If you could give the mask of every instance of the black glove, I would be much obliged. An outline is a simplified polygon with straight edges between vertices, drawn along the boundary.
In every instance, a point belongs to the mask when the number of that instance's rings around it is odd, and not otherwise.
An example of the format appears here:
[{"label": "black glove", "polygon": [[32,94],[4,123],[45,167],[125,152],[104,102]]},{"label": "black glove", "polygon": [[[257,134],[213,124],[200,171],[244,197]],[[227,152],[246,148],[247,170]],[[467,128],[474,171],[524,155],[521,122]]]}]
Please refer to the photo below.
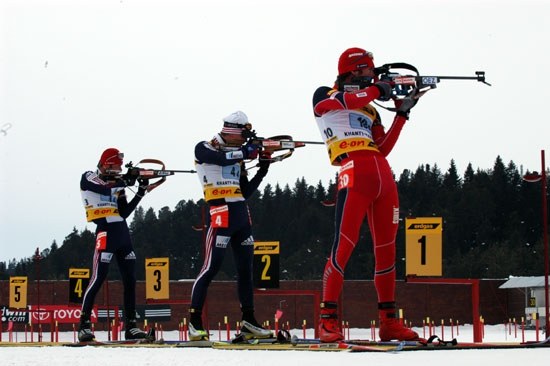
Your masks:
[{"label": "black glove", "polygon": [[241,150],[243,153],[243,158],[246,159],[256,159],[258,156],[259,145],[248,142],[246,145],[241,148]]},{"label": "black glove", "polygon": [[139,184],[138,190],[137,194],[142,197],[147,193],[147,189],[149,184],[149,179],[139,178],[137,180]]},{"label": "black glove", "polygon": [[380,96],[376,99],[382,101],[387,101],[391,99],[392,95],[392,86],[389,82],[381,81],[374,84],[379,90],[380,94]]},{"label": "black glove", "polygon": [[417,103],[419,99],[422,94],[417,94],[418,90],[416,88],[411,92],[404,98],[395,100],[396,114],[399,116],[405,117],[407,120],[409,117],[410,111]]},{"label": "black glove", "polygon": [[136,177],[130,174],[131,173],[125,173],[121,178],[122,181],[124,182],[125,186],[134,186],[136,182]]},{"label": "black glove", "polygon": [[139,176],[139,168],[130,168],[127,173],[123,174],[121,178],[127,187],[128,186],[134,186],[136,182],[136,180]]}]

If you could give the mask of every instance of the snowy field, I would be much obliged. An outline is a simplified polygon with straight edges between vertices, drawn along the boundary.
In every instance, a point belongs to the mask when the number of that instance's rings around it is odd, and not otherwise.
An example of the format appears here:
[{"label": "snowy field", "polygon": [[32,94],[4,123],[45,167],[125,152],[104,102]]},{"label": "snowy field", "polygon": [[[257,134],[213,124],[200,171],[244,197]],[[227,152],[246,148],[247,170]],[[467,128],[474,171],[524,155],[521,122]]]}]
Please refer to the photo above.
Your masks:
[{"label": "snowy field", "polygon": [[[550,357],[550,348],[542,349],[463,350],[445,351],[421,351],[394,353],[361,353],[305,351],[220,350],[205,348],[156,348],[42,347],[0,347],[0,364],[4,366],[68,365],[73,366],[123,365],[142,366],[186,365],[265,366],[297,365],[308,366],[392,365],[416,366],[457,365],[463,366],[482,365],[546,365]],[[510,331],[503,325],[485,326],[484,342],[521,342],[521,334],[518,328],[516,339],[514,328]],[[473,340],[472,326],[465,325],[460,327],[459,335],[454,334],[458,341],[469,342]],[[350,338],[370,339],[370,329],[350,329]],[[60,341],[73,341],[73,332],[60,333]],[[168,340],[178,340],[178,332],[164,332],[164,338]],[[528,329],[525,333],[525,341],[534,341],[536,336],[534,331]],[[106,332],[97,332],[96,337],[100,340],[107,340]],[[452,339],[450,328],[445,328],[446,340]],[[302,329],[290,332],[302,338]],[[2,341],[8,341],[8,334],[3,332]],[[215,333],[211,339],[217,340],[219,333]],[[50,335],[46,334],[43,339],[49,342]],[[18,335],[18,341],[24,340],[24,335]],[[540,339],[544,339],[544,333],[539,332]],[[421,336],[424,330],[415,329]],[[311,337],[313,332],[309,330],[307,336]]]}]

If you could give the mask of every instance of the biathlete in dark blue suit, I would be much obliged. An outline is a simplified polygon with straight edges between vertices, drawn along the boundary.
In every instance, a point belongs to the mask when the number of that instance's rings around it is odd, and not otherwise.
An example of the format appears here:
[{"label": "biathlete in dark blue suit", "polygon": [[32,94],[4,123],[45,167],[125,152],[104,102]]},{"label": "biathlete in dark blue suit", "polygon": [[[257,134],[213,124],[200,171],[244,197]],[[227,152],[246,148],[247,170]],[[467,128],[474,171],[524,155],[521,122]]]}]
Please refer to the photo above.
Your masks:
[{"label": "biathlete in dark blue suit", "polygon": [[245,166],[243,160],[257,158],[259,153],[258,146],[246,142],[251,126],[246,115],[240,110],[224,118],[223,130],[211,140],[198,143],[195,148],[196,169],[202,186],[205,199],[209,203],[210,215],[210,223],[206,237],[204,263],[192,289],[190,313],[189,336],[191,340],[209,339],[202,322],[202,311],[209,285],[221,267],[227,247],[231,248],[236,266],[238,294],[242,312],[242,324],[241,333],[248,338],[268,338],[273,336],[272,332],[261,327],[256,320],[254,314],[253,283],[253,262],[254,240],[252,235],[250,215],[246,201],[256,190],[268,171],[270,160],[269,154],[264,153],[260,154],[259,170],[251,180],[247,178]]},{"label": "biathlete in dark blue suit", "polygon": [[135,185],[135,179],[123,179],[121,175],[123,160],[123,154],[113,147],[105,150],[101,156],[96,172],[88,171],[83,174],[80,183],[80,188],[88,222],[93,222],[97,225],[96,232],[96,242],[93,260],[92,277],[84,295],[78,337],[80,342],[93,341],[95,337],[91,328],[91,316],[95,298],[107,276],[110,264],[114,257],[118,265],[124,287],[124,309],[126,330],[125,339],[141,339],[147,337],[147,333],[138,328],[136,324],[135,297],[135,265],[136,259],[126,219],[135,209],[140,201],[147,191],[148,180],[138,180],[140,185],[137,193],[131,201],[127,201],[124,187]]}]

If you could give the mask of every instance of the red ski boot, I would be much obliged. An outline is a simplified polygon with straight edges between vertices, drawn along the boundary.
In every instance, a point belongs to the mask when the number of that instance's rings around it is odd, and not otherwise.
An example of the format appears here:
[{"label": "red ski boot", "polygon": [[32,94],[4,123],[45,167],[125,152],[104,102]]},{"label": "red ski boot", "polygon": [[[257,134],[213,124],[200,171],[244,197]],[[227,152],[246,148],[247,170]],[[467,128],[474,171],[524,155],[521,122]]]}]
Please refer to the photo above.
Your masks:
[{"label": "red ski boot", "polygon": [[326,343],[338,342],[344,339],[342,332],[341,332],[337,316],[337,303],[331,302],[321,302],[321,311],[319,327],[319,337],[321,342]]},{"label": "red ski boot", "polygon": [[380,325],[379,334],[381,341],[390,341],[392,340],[405,341],[420,340],[419,336],[417,333],[401,324],[395,313],[395,309],[385,309],[379,311],[380,321]]}]

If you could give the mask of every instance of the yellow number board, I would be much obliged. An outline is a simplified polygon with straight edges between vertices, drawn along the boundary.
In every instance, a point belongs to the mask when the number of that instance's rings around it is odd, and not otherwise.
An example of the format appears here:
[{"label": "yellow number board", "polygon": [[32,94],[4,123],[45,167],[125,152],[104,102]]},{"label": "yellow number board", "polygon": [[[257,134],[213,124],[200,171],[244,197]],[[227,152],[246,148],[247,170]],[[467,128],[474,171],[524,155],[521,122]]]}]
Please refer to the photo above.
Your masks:
[{"label": "yellow number board", "polygon": [[69,302],[74,303],[81,304],[82,302],[85,291],[89,283],[90,277],[90,270],[85,268],[69,268]]},{"label": "yellow number board", "polygon": [[442,217],[422,217],[420,218],[406,218],[406,275],[429,276],[442,276]]},{"label": "yellow number board", "polygon": [[146,299],[169,299],[169,258],[165,257],[166,258],[146,258],[145,264],[146,280]]},{"label": "yellow number board", "polygon": [[254,261],[253,265],[254,269],[254,286],[257,288],[279,288],[279,262],[280,244],[278,241],[274,242],[258,242],[260,241],[254,243]]},{"label": "yellow number board", "polygon": [[27,307],[27,292],[28,278],[25,276],[19,276],[15,277],[10,277],[10,288],[9,307],[11,308],[22,309]]}]

